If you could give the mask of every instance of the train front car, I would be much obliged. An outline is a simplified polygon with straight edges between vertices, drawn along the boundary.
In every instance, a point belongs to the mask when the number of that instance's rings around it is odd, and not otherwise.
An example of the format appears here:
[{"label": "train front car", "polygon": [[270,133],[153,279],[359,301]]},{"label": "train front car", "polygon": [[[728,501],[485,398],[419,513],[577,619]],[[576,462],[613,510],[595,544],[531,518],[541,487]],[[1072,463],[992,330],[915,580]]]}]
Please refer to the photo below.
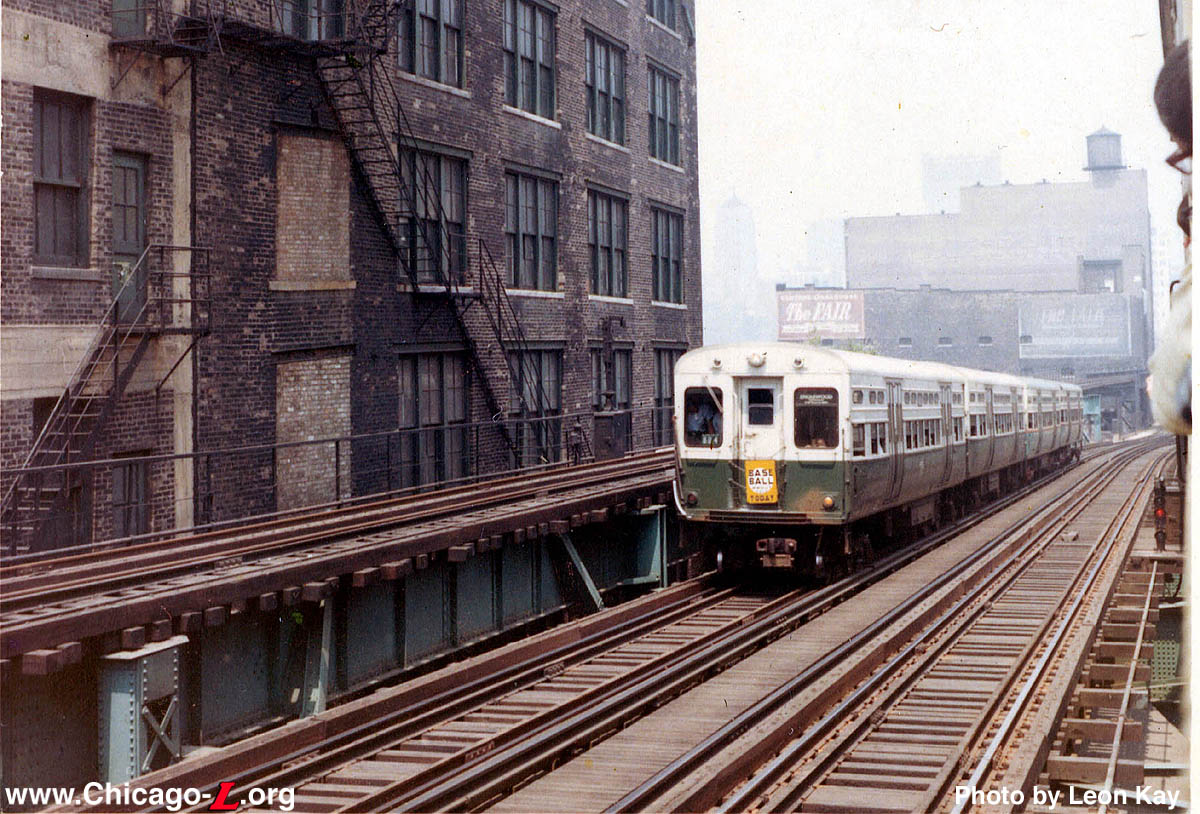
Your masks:
[{"label": "train front car", "polygon": [[849,370],[840,354],[806,346],[765,343],[706,347],[683,355],[675,365],[675,424],[679,469],[675,493],[681,515],[702,524],[732,564],[819,570],[822,561],[843,551],[842,531],[851,511],[847,501],[848,405]]}]

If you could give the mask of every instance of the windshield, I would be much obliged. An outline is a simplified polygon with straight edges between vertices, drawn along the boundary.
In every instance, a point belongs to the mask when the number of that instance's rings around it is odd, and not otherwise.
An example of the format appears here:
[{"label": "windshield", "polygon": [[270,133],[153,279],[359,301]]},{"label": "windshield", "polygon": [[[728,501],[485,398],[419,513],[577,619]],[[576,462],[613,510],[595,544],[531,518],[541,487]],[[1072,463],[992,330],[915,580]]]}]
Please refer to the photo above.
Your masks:
[{"label": "windshield", "polygon": [[713,447],[721,445],[723,428],[721,402],[723,398],[721,388],[703,387],[701,388],[689,388],[685,391],[684,402],[684,436],[686,445],[696,447]]}]

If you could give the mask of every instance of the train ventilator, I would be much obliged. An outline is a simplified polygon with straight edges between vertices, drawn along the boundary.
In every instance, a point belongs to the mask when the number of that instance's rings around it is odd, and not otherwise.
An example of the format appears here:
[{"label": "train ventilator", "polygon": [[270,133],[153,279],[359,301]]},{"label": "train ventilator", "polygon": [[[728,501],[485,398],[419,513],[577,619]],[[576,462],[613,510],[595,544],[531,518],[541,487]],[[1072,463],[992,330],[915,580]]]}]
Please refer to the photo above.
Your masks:
[{"label": "train ventilator", "polygon": [[678,463],[675,496],[681,516],[705,528],[727,561],[736,566],[756,565],[823,574],[870,558],[879,546],[923,534],[1079,456],[1081,446],[1082,400],[1078,385],[797,344],[749,343],[704,347],[682,355],[675,367],[674,422]]}]

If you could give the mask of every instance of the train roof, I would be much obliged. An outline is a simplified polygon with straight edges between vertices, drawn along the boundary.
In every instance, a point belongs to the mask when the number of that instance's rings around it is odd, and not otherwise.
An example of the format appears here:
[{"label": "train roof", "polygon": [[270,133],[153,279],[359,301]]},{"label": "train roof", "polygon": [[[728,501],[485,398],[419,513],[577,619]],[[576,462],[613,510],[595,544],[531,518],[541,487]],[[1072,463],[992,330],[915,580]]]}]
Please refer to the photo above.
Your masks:
[{"label": "train roof", "polygon": [[[954,366],[943,363],[902,359],[805,344],[781,342],[744,342],[706,346],[685,353],[676,363],[675,372],[690,375],[712,372],[714,360],[720,360],[722,373],[729,375],[777,375],[795,370],[795,358],[803,359],[801,370],[810,373],[840,373],[859,372],[895,378],[915,378],[928,380],[981,382],[1001,386],[1077,390],[1078,386],[1048,380]],[[764,361],[755,367],[750,360],[760,354]]]}]

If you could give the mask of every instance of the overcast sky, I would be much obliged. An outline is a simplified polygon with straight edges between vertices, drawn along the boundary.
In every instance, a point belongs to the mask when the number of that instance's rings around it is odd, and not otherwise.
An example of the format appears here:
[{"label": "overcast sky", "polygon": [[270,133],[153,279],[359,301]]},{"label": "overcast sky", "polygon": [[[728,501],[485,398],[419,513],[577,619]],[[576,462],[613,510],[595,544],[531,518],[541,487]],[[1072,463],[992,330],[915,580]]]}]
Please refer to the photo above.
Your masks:
[{"label": "overcast sky", "polygon": [[[1180,196],[1179,177],[1162,162],[1172,149],[1152,104],[1152,87],[1163,58],[1155,0],[935,0],[867,0],[853,4],[787,0],[696,0],[702,244],[706,264],[714,259],[712,239],[716,207],[733,192],[752,207],[757,224],[759,271],[772,277],[808,259],[802,231],[810,222],[850,216],[924,213],[921,166],[922,155],[1001,155],[1002,177],[1015,183],[1084,179],[1085,136],[1104,126],[1121,134],[1125,164],[1149,169],[1152,222],[1157,231],[1174,230],[1174,212]],[[1172,251],[1183,257],[1172,232]]]}]

